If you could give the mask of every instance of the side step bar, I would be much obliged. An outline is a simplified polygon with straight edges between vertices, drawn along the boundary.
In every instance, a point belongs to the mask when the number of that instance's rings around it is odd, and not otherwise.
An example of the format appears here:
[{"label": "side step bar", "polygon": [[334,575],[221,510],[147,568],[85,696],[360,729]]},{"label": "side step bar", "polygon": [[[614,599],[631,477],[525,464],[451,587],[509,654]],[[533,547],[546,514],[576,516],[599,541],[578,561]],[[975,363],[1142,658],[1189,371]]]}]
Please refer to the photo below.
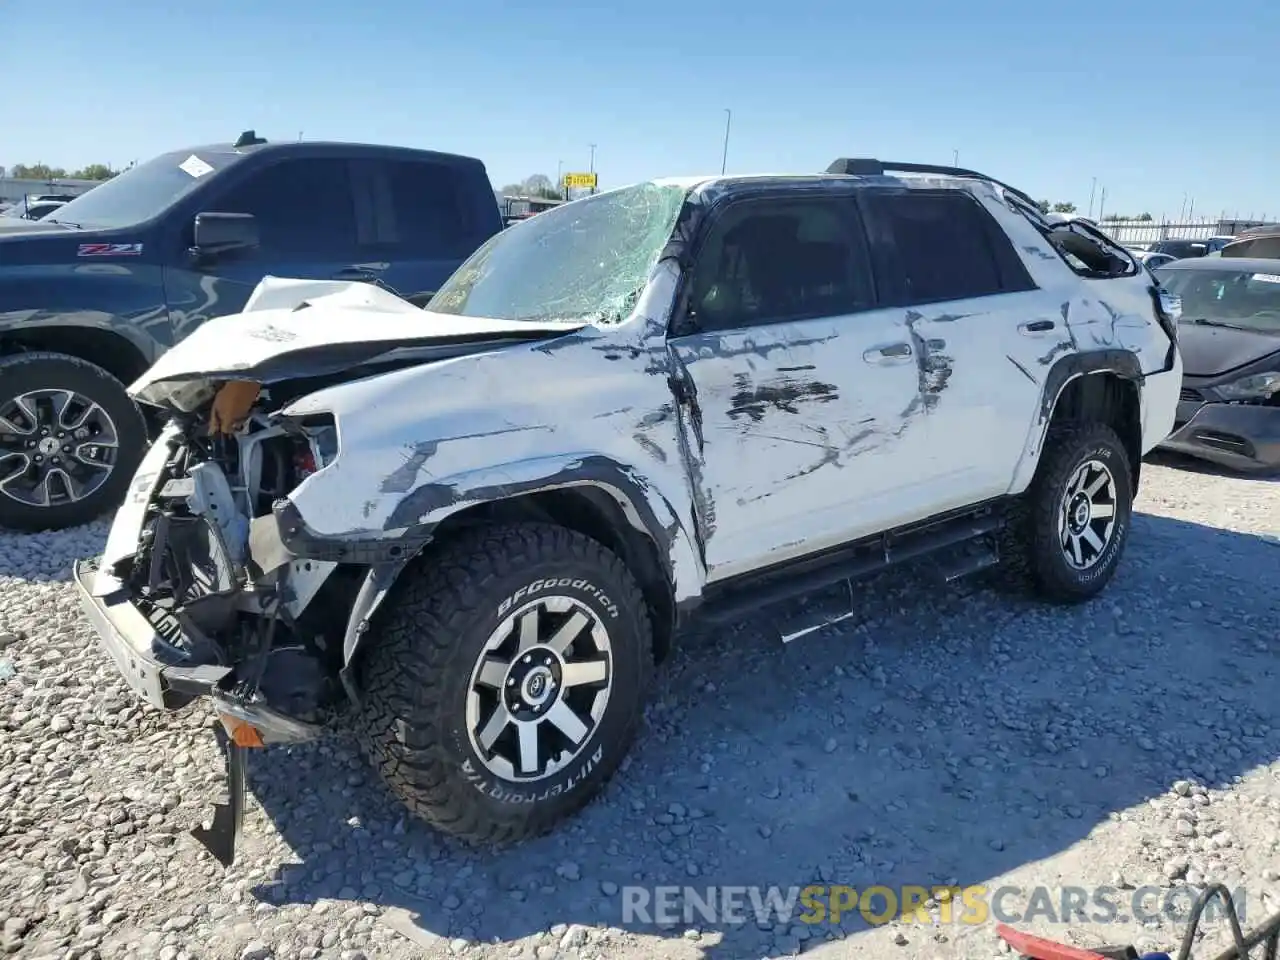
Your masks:
[{"label": "side step bar", "polygon": [[764,608],[775,608],[782,640],[787,642],[854,616],[853,581],[910,561],[940,555],[936,573],[945,584],[998,564],[999,554],[989,538],[1004,526],[1004,511],[993,506],[977,514],[967,514],[913,530],[879,536],[843,547],[816,560],[807,560],[758,577],[754,576],[725,588],[723,594],[710,598],[699,615],[713,623],[735,621]]}]

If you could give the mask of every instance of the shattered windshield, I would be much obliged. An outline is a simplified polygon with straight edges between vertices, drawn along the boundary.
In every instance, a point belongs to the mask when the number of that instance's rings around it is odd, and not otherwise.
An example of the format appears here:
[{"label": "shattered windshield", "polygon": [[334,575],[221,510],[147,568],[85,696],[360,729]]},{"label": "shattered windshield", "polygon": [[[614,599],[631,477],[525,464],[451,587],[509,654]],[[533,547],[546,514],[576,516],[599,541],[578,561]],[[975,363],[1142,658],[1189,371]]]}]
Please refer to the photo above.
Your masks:
[{"label": "shattered windshield", "polygon": [[625,318],[633,307],[674,228],[687,192],[685,187],[645,183],[593,196],[540,213],[494,236],[449,278],[426,307],[436,313],[513,320],[615,323]]},{"label": "shattered windshield", "polygon": [[1185,323],[1208,322],[1227,324],[1261,332],[1280,333],[1280,275],[1249,270],[1233,271],[1185,271],[1169,269],[1159,272],[1160,281],[1168,291],[1182,298],[1182,316]]}]

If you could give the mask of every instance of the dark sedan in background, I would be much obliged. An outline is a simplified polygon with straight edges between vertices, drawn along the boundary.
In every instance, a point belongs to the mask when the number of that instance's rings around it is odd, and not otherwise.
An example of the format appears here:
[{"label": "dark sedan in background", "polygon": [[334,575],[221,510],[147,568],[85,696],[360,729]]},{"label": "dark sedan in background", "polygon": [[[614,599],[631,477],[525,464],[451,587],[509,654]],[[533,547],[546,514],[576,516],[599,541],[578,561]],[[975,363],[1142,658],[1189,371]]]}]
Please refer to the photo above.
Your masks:
[{"label": "dark sedan in background", "polygon": [[1179,260],[1154,270],[1166,290],[1183,299],[1179,338],[1184,365],[1183,387],[1173,432],[1162,446],[1237,470],[1253,472],[1280,470],[1280,259],[1198,258]]}]

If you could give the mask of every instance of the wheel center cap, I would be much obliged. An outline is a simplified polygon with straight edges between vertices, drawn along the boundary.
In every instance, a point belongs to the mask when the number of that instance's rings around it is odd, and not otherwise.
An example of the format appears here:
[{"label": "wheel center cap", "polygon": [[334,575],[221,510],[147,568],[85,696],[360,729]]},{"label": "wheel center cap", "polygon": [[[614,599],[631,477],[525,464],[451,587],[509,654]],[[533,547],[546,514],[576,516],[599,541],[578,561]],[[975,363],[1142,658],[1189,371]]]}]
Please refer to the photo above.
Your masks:
[{"label": "wheel center cap", "polygon": [[1078,526],[1082,527],[1086,525],[1090,517],[1090,508],[1087,501],[1082,501],[1077,507],[1075,513],[1075,521]]},{"label": "wheel center cap", "polygon": [[553,679],[551,671],[546,666],[538,666],[529,671],[524,680],[521,691],[522,696],[526,703],[534,707],[541,706],[552,695],[553,687]]},{"label": "wheel center cap", "polygon": [[53,437],[47,437],[40,440],[37,446],[40,453],[46,456],[50,456],[58,452],[59,448],[59,443],[57,439]]}]

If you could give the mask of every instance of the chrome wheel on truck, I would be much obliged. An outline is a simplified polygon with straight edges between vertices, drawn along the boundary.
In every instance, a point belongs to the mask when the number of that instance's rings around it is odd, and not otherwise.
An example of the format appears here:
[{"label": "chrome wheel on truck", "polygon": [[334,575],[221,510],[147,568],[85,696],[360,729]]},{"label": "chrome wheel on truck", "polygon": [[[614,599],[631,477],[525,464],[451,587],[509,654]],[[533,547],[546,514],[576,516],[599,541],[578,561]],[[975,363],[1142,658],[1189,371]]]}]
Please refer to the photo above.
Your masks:
[{"label": "chrome wheel on truck", "polygon": [[55,530],[86,523],[118,506],[146,447],[146,427],[141,413],[121,383],[102,368],[77,358],[53,353],[29,352],[0,358],[0,526],[26,531]]}]

